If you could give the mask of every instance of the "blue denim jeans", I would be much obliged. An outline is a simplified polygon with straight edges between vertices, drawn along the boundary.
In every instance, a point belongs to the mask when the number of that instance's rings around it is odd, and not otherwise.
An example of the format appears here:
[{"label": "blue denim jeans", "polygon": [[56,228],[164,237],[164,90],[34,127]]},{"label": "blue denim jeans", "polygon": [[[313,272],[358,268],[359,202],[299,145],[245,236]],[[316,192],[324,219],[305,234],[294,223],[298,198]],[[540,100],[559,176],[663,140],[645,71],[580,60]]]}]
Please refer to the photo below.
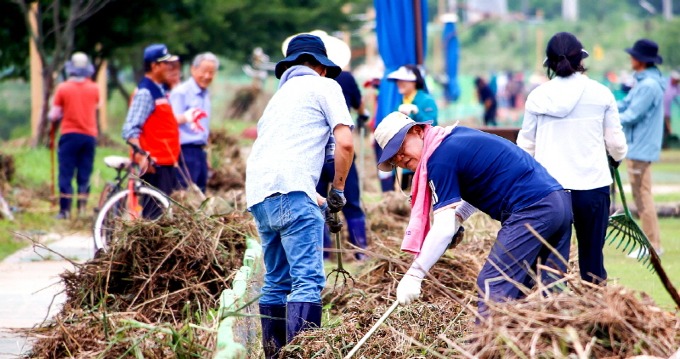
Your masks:
[{"label": "blue denim jeans", "polygon": [[289,302],[321,303],[321,292],[325,285],[325,277],[322,254],[323,240],[324,218],[318,205],[303,192],[293,192],[286,194],[274,194],[249,209],[254,217],[261,240],[264,255],[265,273],[260,304],[271,305],[284,305]]}]

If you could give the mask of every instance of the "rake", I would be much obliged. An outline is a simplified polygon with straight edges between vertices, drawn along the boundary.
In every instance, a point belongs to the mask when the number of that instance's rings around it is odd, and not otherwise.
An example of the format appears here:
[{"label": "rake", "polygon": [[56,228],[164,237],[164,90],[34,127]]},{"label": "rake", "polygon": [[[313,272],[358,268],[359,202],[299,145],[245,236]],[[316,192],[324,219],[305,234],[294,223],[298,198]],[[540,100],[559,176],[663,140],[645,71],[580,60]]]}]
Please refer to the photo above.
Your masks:
[{"label": "rake", "polygon": [[616,213],[610,216],[607,233],[605,240],[609,240],[609,245],[618,239],[617,250],[625,242],[622,251],[626,252],[629,247],[628,254],[632,253],[638,245],[643,249],[638,252],[637,260],[643,263],[650,262],[647,266],[651,265],[657,274],[678,308],[680,308],[680,295],[671,282],[662,267],[660,259],[656,251],[644,233],[633,219],[630,211],[627,205],[618,169],[612,167],[612,173],[620,194],[623,208],[623,213]]}]

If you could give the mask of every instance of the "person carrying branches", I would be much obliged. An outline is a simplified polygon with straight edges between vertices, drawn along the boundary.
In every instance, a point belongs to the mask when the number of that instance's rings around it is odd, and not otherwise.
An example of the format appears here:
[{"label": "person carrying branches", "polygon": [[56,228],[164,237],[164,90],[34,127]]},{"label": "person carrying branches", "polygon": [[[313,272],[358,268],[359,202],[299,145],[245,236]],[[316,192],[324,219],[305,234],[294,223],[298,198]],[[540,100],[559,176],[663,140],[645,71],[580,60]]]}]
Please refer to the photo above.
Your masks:
[{"label": "person carrying branches", "polygon": [[[322,250],[323,246],[324,216],[335,234],[343,227],[333,220],[346,202],[344,195],[345,183],[353,156],[352,120],[339,85],[334,79],[342,70],[327,57],[326,47],[319,37],[302,33],[291,40],[286,51],[286,57],[275,66],[275,76],[281,80],[277,91],[267,105],[258,123],[258,135],[247,161],[246,172],[246,197],[248,209],[254,217],[262,245],[266,271],[259,304],[262,328],[262,342],[266,358],[275,358],[283,345],[290,341],[301,331],[321,324],[321,292],[325,284]],[[325,158],[335,161],[335,174],[327,201],[315,191]],[[335,153],[324,153],[332,134],[335,139]]]}]

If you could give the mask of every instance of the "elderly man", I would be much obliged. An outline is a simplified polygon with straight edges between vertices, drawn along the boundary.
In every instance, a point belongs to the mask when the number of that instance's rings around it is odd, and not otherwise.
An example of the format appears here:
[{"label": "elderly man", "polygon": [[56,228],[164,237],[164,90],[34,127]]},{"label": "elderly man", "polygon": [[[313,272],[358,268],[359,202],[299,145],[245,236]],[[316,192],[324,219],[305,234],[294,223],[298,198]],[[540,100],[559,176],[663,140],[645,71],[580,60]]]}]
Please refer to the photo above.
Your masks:
[{"label": "elderly man", "polygon": [[[486,298],[497,301],[520,298],[524,293],[522,287],[531,287],[537,263],[542,263],[564,273],[569,253],[572,219],[570,194],[537,162],[529,154],[505,139],[470,128],[455,126],[444,128],[414,121],[403,113],[393,112],[382,121],[375,131],[375,138],[383,151],[378,163],[381,170],[385,171],[396,166],[415,171],[412,187],[412,212],[401,249],[416,254],[415,260],[398,285],[397,298],[401,304],[407,304],[420,296],[422,280],[448,247],[463,221],[478,208],[502,224],[495,243],[477,279],[480,298]],[[536,238],[526,225],[533,228],[555,251]],[[556,277],[543,271],[542,282],[549,283]],[[487,311],[484,299],[479,300],[479,311],[483,314]],[[430,210],[434,210],[434,221],[430,229]]]},{"label": "elderly man", "polygon": [[[122,131],[122,138],[139,147],[148,153],[154,163],[150,166],[147,157],[135,152],[135,159],[144,173],[140,178],[169,195],[176,186],[176,178],[175,167],[180,153],[178,125],[165,94],[163,84],[167,82],[167,78],[169,63],[176,61],[177,57],[168,53],[167,47],[163,44],[154,44],[144,48],[144,63],[145,75],[139,83],[131,103]],[[153,217],[156,212],[154,208],[144,207],[144,217]]]},{"label": "elderly man", "polygon": [[208,142],[209,132],[210,109],[211,105],[208,88],[212,81],[219,67],[219,59],[212,53],[207,52],[196,55],[191,66],[191,78],[173,89],[170,95],[170,102],[179,126],[181,150],[180,163],[178,174],[179,183],[182,188],[186,188],[190,182],[196,184],[201,191],[205,193],[208,175],[208,166],[206,153],[204,149]]},{"label": "elderly man", "polygon": [[[626,163],[633,196],[637,207],[643,231],[658,254],[662,252],[657,214],[652,194],[651,163],[659,160],[662,145],[664,124],[663,111],[663,98],[666,85],[659,70],[656,65],[662,63],[662,57],[658,55],[658,45],[653,41],[646,39],[639,39],[632,47],[625,50],[630,56],[631,67],[635,72],[636,83],[626,97],[617,103],[621,121],[628,145],[627,161]],[[631,258],[649,255],[644,248],[630,254]]]},{"label": "elderly man", "polygon": [[[345,204],[344,190],[353,155],[352,121],[340,87],[334,79],[342,70],[328,58],[325,46],[319,37],[303,33],[290,41],[285,58],[275,65],[275,76],[281,80],[277,91],[269,102],[258,124],[258,135],[248,159],[246,173],[246,195],[247,205],[255,220],[262,244],[266,271],[259,304],[262,327],[262,340],[266,358],[276,358],[282,346],[307,327],[321,326],[321,290],[326,286],[322,255],[324,222],[330,212],[338,213]],[[332,134],[336,144],[334,155],[335,174],[327,202],[315,190],[326,155],[325,148]],[[342,227],[328,221],[332,232],[338,233]]]},{"label": "elderly man", "polygon": [[97,85],[89,78],[94,74],[94,69],[86,54],[77,51],[66,64],[66,71],[69,75],[68,79],[57,87],[51,109],[48,116],[54,127],[61,119],[61,135],[58,146],[60,209],[57,219],[66,219],[70,217],[73,192],[72,181],[76,174],[78,190],[78,199],[77,206],[79,214],[84,214],[90,189],[90,176],[92,172],[98,133],[97,124],[97,111],[99,100],[99,91]]}]

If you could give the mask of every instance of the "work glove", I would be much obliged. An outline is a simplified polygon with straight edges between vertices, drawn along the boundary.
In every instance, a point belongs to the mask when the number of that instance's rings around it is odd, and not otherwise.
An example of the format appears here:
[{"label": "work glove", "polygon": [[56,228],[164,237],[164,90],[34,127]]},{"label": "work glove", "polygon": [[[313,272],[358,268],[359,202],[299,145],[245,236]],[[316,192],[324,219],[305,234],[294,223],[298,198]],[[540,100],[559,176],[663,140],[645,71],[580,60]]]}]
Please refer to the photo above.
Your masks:
[{"label": "work glove", "polygon": [[195,132],[202,132],[206,130],[202,126],[199,121],[202,119],[207,117],[207,113],[199,108],[190,108],[184,112],[185,119],[190,125],[191,130]]},{"label": "work glove", "polygon": [[418,113],[418,108],[416,105],[412,104],[402,104],[398,107],[398,111],[407,115],[416,114]]},{"label": "work glove", "polygon": [[334,215],[331,211],[326,200],[321,207],[322,212],[324,213],[325,221],[328,226],[331,233],[339,233],[342,229],[343,224],[338,215]]},{"label": "work glove", "polygon": [[340,211],[344,206],[346,204],[346,200],[344,195],[344,191],[331,187],[327,198],[327,202],[329,209],[331,213],[336,213]]},{"label": "work glove", "polygon": [[453,237],[448,247],[448,249],[452,249],[456,247],[463,240],[464,236],[464,231],[465,231],[463,226],[460,226],[459,228]]},{"label": "work glove", "polygon": [[400,305],[407,305],[420,297],[421,291],[421,285],[422,279],[412,275],[405,274],[402,279],[399,283],[397,289],[397,300]]},{"label": "work glove", "polygon": [[370,111],[369,111],[366,109],[364,109],[364,110],[362,113],[358,114],[357,119],[356,121],[358,126],[360,127],[364,126],[366,122],[370,119]]},{"label": "work glove", "polygon": [[607,155],[609,166],[615,169],[617,169],[619,166],[621,162],[622,161],[617,161],[613,159],[614,158],[609,155]]}]

